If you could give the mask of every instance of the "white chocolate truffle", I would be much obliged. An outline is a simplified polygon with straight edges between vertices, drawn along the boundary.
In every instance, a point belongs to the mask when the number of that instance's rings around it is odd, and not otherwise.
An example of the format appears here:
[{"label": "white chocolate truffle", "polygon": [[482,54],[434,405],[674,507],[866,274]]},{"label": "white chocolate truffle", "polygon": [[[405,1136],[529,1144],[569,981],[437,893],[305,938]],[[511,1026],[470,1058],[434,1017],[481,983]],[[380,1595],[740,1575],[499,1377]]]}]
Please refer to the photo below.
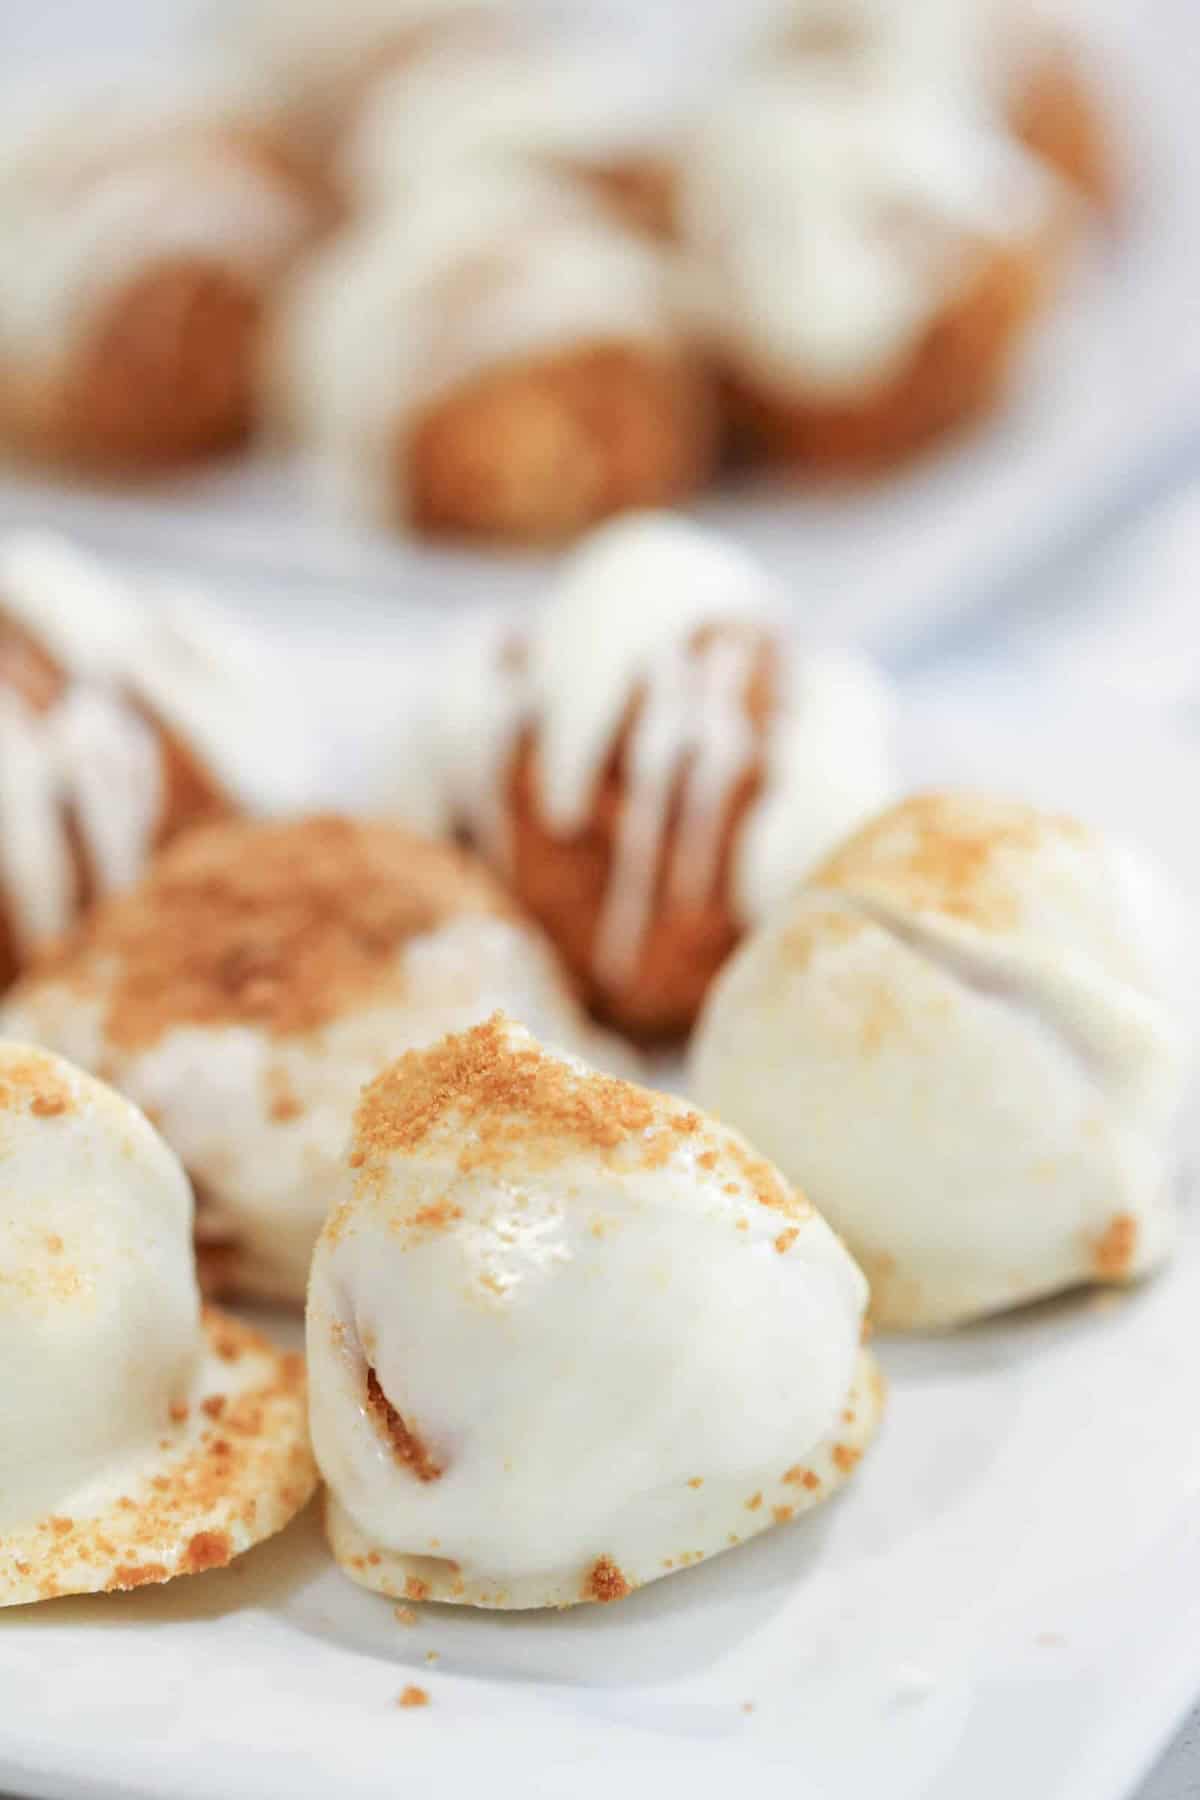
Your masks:
[{"label": "white chocolate truffle", "polygon": [[285,164],[249,108],[209,95],[145,95],[123,83],[87,96],[39,96],[43,111],[17,105],[24,130],[9,122],[0,139],[0,233],[11,249],[0,266],[0,430],[21,451],[101,470],[154,467],[231,447],[252,424],[262,309],[276,282],[322,221],[319,191]]},{"label": "white chocolate truffle", "polygon": [[62,949],[15,988],[5,1012],[8,1030],[33,1036],[103,1074],[151,1114],[196,1183],[201,1274],[213,1289],[301,1303],[311,1255],[361,1087],[396,1055],[506,1007],[569,1048],[597,1045],[544,939],[520,917],[486,871],[452,848],[418,839],[398,827],[319,818],[277,824],[231,823],[191,833],[161,857],[141,886],[95,910]]},{"label": "white chocolate truffle", "polygon": [[280,1356],[255,1334],[215,1313],[201,1313],[191,1246],[191,1194],[180,1164],[135,1106],[45,1050],[0,1043],[0,1368],[0,1605],[160,1581],[220,1564],[279,1529],[304,1504],[315,1486],[299,1358]]},{"label": "white chocolate truffle", "polygon": [[745,77],[699,127],[683,159],[679,202],[684,252],[683,295],[699,335],[739,378],[772,395],[827,404],[874,393],[900,377],[932,327],[997,254],[1043,255],[1042,247],[1061,226],[1067,201],[1055,176],[989,119],[915,84],[819,64],[761,70]]},{"label": "white chocolate truffle", "polygon": [[876,1320],[892,1327],[948,1326],[1091,1281],[1126,1282],[1154,1268],[1170,1250],[1174,1232],[1172,1130],[1186,1065],[1185,1045],[1168,1008],[1164,949],[1180,922],[1169,894],[1138,856],[1067,819],[975,795],[935,794],[913,798],[869,824],[740,950],[714,987],[693,1045],[694,1088],[701,1102],[740,1128],[819,1204],[868,1272]]},{"label": "white chocolate truffle", "polygon": [[[442,753],[450,812],[550,932],[598,1006],[630,1029],[669,1034],[689,1024],[704,985],[742,930],[758,922],[844,834],[878,808],[894,790],[889,747],[890,705],[883,681],[867,661],[842,651],[798,655],[790,643],[782,595],[751,555],[716,534],[669,515],[647,513],[607,525],[576,553],[539,611],[466,648],[452,671],[452,701],[443,710]],[[620,802],[608,810],[603,795],[610,778]]]},{"label": "white chocolate truffle", "polygon": [[786,1520],[821,1498],[850,1470],[873,1432],[881,1399],[878,1376],[859,1345],[866,1288],[860,1272],[820,1216],[738,1137],[680,1102],[544,1052],[525,1031],[500,1018],[400,1060],[368,1088],[357,1117],[349,1166],[314,1256],[307,1325],[314,1445],[330,1494],[326,1518],[334,1551],[351,1578],[384,1593],[508,1609],[611,1600]]},{"label": "white chocolate truffle", "polygon": [[619,224],[580,185],[539,170],[466,162],[401,207],[365,217],[309,262],[293,283],[282,307],[271,363],[276,410],[308,450],[319,486],[341,512],[381,521],[411,522],[414,511],[412,449],[419,427],[447,403],[499,371],[521,371],[599,349],[620,349],[672,372],[682,353],[663,260],[656,248]]},{"label": "white chocolate truffle", "polygon": [[[0,979],[6,982],[27,962],[40,942],[67,929],[88,899],[126,887],[141,874],[155,849],[186,826],[233,809],[233,801],[207,753],[209,742],[195,708],[176,707],[171,657],[161,655],[165,635],[131,593],[104,570],[53,539],[19,534],[0,546]],[[185,665],[189,694],[201,685],[192,658]]]}]

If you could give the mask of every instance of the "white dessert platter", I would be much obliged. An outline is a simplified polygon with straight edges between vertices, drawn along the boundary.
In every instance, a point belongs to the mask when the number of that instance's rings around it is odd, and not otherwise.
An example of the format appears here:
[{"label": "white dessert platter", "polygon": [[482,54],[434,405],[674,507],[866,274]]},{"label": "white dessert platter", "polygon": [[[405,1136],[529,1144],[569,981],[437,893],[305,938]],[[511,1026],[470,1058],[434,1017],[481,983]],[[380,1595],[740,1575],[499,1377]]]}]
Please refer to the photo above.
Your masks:
[{"label": "white dessert platter", "polygon": [[[880,1441],[847,1491],[819,1513],[610,1607],[508,1617],[417,1607],[413,1624],[342,1577],[324,1547],[315,1510],[234,1567],[186,1583],[0,1613],[0,1790],[46,1800],[371,1800],[406,1789],[499,1796],[728,1795],[733,1785],[779,1800],[1125,1800],[1196,1693],[1194,1613],[1200,1601],[1200,1444],[1186,1395],[1200,1356],[1200,1218],[1185,1191],[1180,1251],[1166,1274],[1127,1296],[1075,1296],[948,1336],[878,1340],[891,1398]],[[1038,342],[1014,404],[961,449],[857,497],[726,494],[697,510],[761,552],[796,597],[796,628],[805,638],[904,650],[927,641],[1082,540],[1181,453],[1200,392],[1200,351],[1187,327],[1200,274],[1200,140],[1193,97],[1200,22],[1193,0],[1160,0],[1152,15],[1119,25],[1115,68],[1140,174],[1123,236],[1102,251]],[[312,513],[296,468],[262,459],[137,494],[64,489],[10,472],[0,479],[0,524],[60,526],[127,562],[212,585],[304,649],[308,675],[329,685],[344,739],[341,773],[321,800],[351,797],[362,765],[360,704],[395,706],[402,682],[383,661],[452,628],[467,607],[531,590],[541,563],[426,550],[341,529]],[[1200,843],[1180,833],[1200,786],[1200,742],[1112,693],[1090,698],[993,675],[970,684],[927,682],[901,719],[906,776],[990,784],[1143,838],[1200,904]],[[268,1315],[267,1330],[298,1344],[298,1324]],[[1200,1142],[1200,1106],[1187,1120],[1188,1163]],[[428,1692],[428,1707],[396,1706],[410,1684]]]}]

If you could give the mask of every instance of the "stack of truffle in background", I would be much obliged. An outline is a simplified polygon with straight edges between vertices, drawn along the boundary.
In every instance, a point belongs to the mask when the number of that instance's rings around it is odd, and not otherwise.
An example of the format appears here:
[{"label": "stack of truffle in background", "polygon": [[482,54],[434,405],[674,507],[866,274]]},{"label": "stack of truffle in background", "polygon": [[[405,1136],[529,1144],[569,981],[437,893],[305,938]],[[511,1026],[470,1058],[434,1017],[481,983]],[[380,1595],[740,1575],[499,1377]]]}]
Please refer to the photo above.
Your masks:
[{"label": "stack of truffle in background", "polygon": [[311,0],[299,9],[261,0],[238,16],[237,75],[131,105],[127,87],[84,104],[47,94],[35,125],[10,133],[0,175],[0,234],[22,247],[0,276],[0,429],[18,451],[97,472],[139,472],[227,449],[260,432],[298,444],[320,493],[342,514],[426,532],[516,542],[564,539],[613,513],[697,494],[732,456],[822,474],[883,468],[992,407],[1087,215],[1112,197],[1106,126],[1055,7],[1014,0],[789,0],[737,64],[678,116],[619,50],[551,41],[512,0]]}]

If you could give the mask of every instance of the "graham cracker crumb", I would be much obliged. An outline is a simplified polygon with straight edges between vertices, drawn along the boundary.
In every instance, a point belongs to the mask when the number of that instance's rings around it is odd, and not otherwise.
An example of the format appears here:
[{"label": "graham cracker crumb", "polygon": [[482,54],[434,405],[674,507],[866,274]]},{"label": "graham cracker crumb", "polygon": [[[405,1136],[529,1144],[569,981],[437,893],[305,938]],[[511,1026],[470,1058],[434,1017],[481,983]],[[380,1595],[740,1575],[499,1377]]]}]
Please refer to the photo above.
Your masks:
[{"label": "graham cracker crumb", "polygon": [[409,1684],[402,1691],[396,1703],[399,1708],[406,1709],[427,1707],[430,1703],[430,1696],[427,1690],[415,1684]]},{"label": "graham cracker crumb", "polygon": [[613,1559],[602,1555],[593,1565],[584,1581],[583,1594],[585,1599],[605,1604],[624,1598],[631,1592],[631,1586]]},{"label": "graham cracker crumb", "polygon": [[[104,902],[37,965],[36,978],[52,976],[108,993],[106,1037],[123,1050],[145,1049],[175,1025],[251,1024],[280,1037],[313,1031],[377,991],[402,947],[410,939],[464,913],[512,917],[513,905],[483,867],[454,847],[425,841],[392,824],[324,816],[295,821],[229,821],[196,829],[170,845],[138,887]],[[98,970],[113,970],[111,987]]]},{"label": "graham cracker crumb", "polygon": [[1127,1276],[1132,1267],[1137,1248],[1138,1227],[1136,1218],[1127,1212],[1114,1216],[1103,1233],[1094,1243],[1092,1256],[1093,1268],[1097,1277],[1103,1280],[1118,1280]]},{"label": "graham cracker crumb", "polygon": [[1020,908],[1015,891],[1005,875],[1004,861],[1013,854],[1031,853],[1057,839],[1078,840],[1087,835],[1074,819],[979,795],[935,792],[915,795],[875,819],[839,849],[811,878],[818,888],[842,888],[861,896],[899,900],[919,911],[943,913],[989,931],[1006,931],[1016,925]]},{"label": "graham cracker crumb", "polygon": [[212,1568],[225,1566],[231,1559],[233,1553],[229,1538],[225,1532],[204,1531],[194,1535],[188,1544],[182,1564],[189,1572],[196,1573]]},{"label": "graham cracker crumb", "polygon": [[0,1110],[20,1110],[25,1108],[36,1118],[54,1118],[76,1109],[78,1101],[70,1083],[55,1060],[48,1052],[32,1050],[25,1054],[15,1055],[7,1059],[0,1071]]},{"label": "graham cracker crumb", "polygon": [[68,1110],[68,1102],[62,1095],[42,1093],[34,1096],[30,1104],[30,1111],[33,1115],[46,1118],[59,1116]]}]

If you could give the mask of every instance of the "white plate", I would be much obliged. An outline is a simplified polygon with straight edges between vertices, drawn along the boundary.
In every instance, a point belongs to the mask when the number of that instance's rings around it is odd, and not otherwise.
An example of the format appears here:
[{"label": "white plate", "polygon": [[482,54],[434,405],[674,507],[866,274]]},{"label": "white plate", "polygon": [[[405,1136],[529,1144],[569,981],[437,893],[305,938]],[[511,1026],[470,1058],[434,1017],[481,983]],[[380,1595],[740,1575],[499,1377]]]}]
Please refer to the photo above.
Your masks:
[{"label": "white plate", "polygon": [[[822,1513],[605,1609],[506,1618],[426,1608],[407,1629],[387,1602],[356,1589],[327,1560],[313,1517],[227,1571],[136,1593],[0,1614],[0,1788],[63,1800],[142,1796],[156,1800],[375,1800],[398,1792],[538,1796],[686,1793],[695,1800],[726,1800],[737,1785],[767,1800],[1122,1800],[1195,1692],[1194,1611],[1200,1592],[1200,1447],[1190,1397],[1200,1357],[1200,1217],[1188,1210],[1180,1258],[1168,1274],[1132,1296],[1071,1299],[944,1339],[881,1342],[892,1397],[881,1440],[843,1496]],[[1197,791],[1200,749],[1131,714],[961,689],[922,697],[922,729],[908,732],[914,774],[1012,775],[1016,744],[1021,778],[1039,799],[1070,802],[1121,828],[1140,818],[1165,855],[1198,855],[1172,832],[1170,795]],[[394,1702],[409,1682],[429,1690],[428,1710],[398,1710]]]},{"label": "white plate", "polygon": [[[904,644],[950,618],[986,608],[1001,587],[1074,541],[1178,453],[1200,406],[1200,338],[1194,328],[1194,297],[1200,286],[1200,118],[1194,101],[1200,73],[1200,9],[1193,0],[1157,0],[1153,7],[1130,8],[1118,0],[1088,0],[1089,28],[1109,44],[1102,75],[1111,90],[1113,127],[1127,139],[1130,192],[1118,232],[1097,253],[1038,337],[1013,402],[967,440],[872,488],[835,495],[761,487],[715,496],[695,509],[758,548],[794,594],[797,623],[814,639],[854,640],[880,648]],[[36,521],[63,526],[130,560],[168,563],[236,589],[248,581],[282,617],[315,626],[387,618],[400,601],[437,610],[527,590],[545,565],[541,559],[426,550],[340,527],[321,513],[295,465],[258,458],[140,492],[104,494],[17,477],[0,478],[0,524]],[[627,0],[587,0],[593,16],[621,9],[649,55],[669,57],[671,67],[716,57],[731,22],[758,0],[656,0],[653,9]],[[89,29],[71,14],[71,35]],[[108,0],[128,12],[134,0]]]}]

